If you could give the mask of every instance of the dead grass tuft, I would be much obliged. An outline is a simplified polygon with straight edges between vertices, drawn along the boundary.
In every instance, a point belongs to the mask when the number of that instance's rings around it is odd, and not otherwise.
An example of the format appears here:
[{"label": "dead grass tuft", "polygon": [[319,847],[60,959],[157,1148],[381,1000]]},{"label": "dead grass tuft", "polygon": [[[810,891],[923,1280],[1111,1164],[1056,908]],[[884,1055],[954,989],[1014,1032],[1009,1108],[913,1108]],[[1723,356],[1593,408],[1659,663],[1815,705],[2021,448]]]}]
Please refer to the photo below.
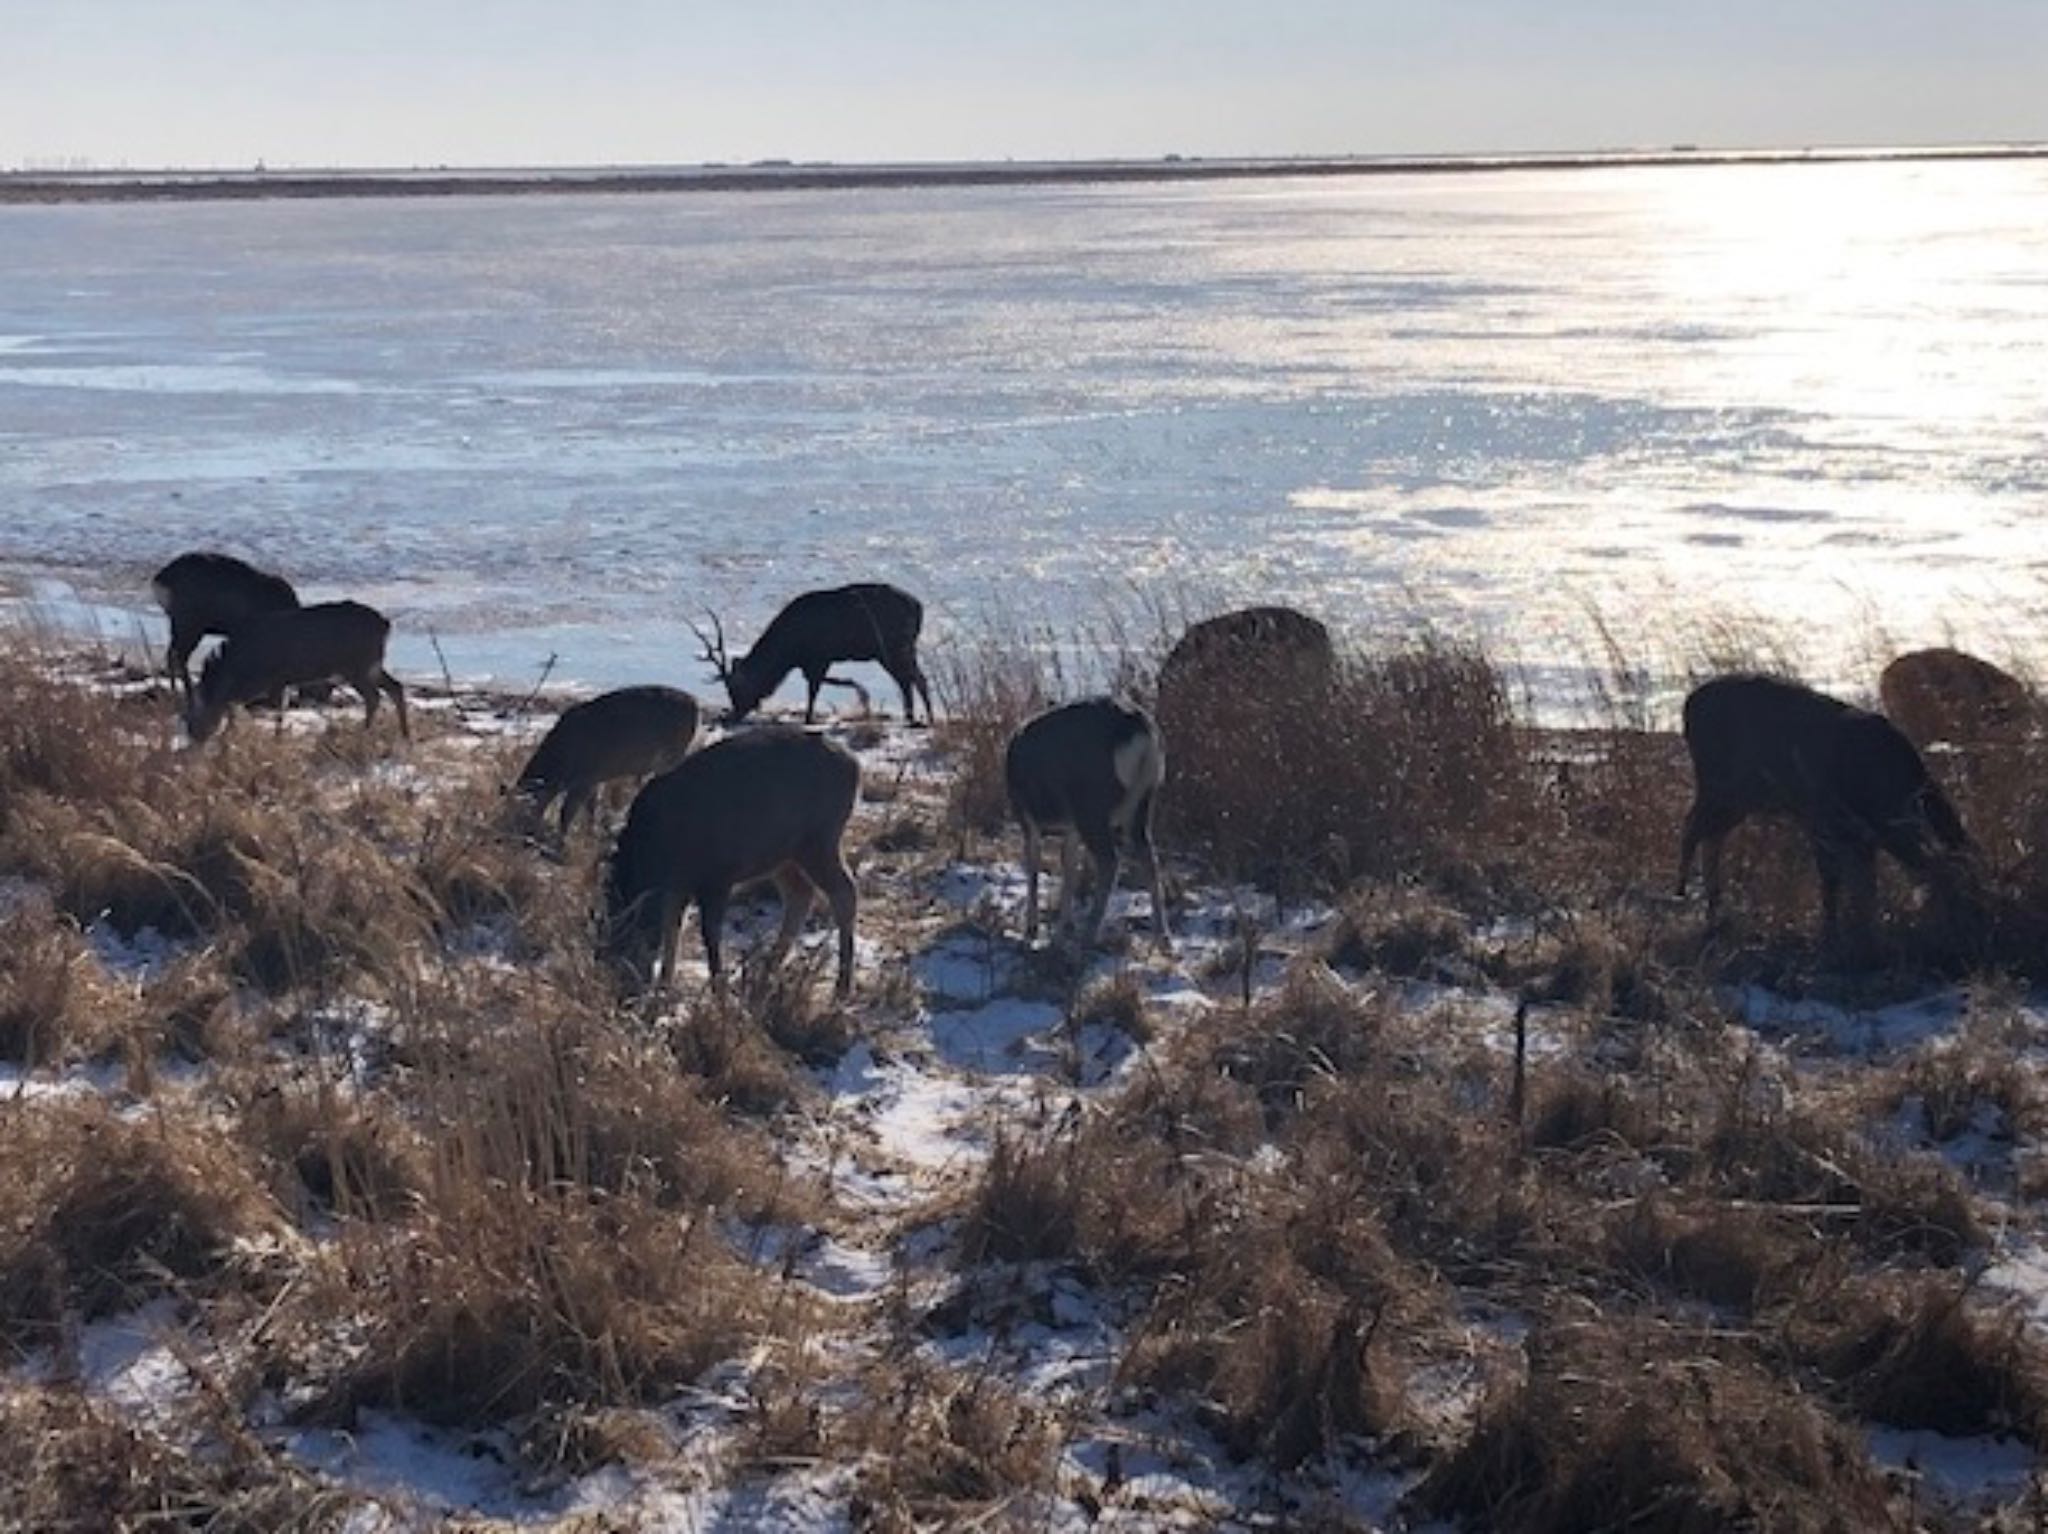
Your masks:
[{"label": "dead grass tuft", "polygon": [[1418,1512],[1508,1534],[1558,1534],[1596,1528],[1626,1528],[1656,1534],[1695,1534],[1723,1528],[1766,1528],[1791,1534],[1843,1534],[1914,1527],[1857,1440],[1802,1396],[1740,1359],[1717,1356],[1681,1331],[1619,1325],[1543,1330],[1530,1338],[1528,1378],[1492,1399],[1467,1440],[1433,1467],[1411,1499]]},{"label": "dead grass tuft", "polygon": [[635,1199],[595,1200],[575,1191],[539,1192],[466,1180],[434,1187],[427,1213],[404,1229],[350,1230],[343,1238],[341,1279],[304,1290],[282,1330],[295,1327],[304,1353],[316,1358],[337,1317],[347,1317],[360,1342],[320,1390],[312,1415],[345,1422],[365,1405],[405,1410],[433,1423],[469,1425],[510,1421],[547,1406],[650,1403],[663,1399],[742,1346],[757,1322],[751,1283],[719,1239],[698,1221],[682,1221]]},{"label": "dead grass tuft", "polygon": [[341,1094],[324,1083],[303,1088],[262,1083],[240,1113],[246,1141],[260,1149],[274,1170],[271,1185],[281,1205],[296,1212],[302,1226],[314,1214],[369,1220],[398,1219],[416,1206],[427,1183],[426,1149],[415,1132],[380,1098]]},{"label": "dead grass tuft", "polygon": [[0,914],[0,1059],[32,1069],[77,1060],[101,1049],[117,1034],[130,1007],[128,999],[110,985],[76,928],[36,902]]},{"label": "dead grass tuft", "polygon": [[23,1106],[10,1120],[8,1149],[13,1169],[0,1183],[0,1328],[18,1339],[46,1333],[70,1314],[89,1320],[132,1307],[153,1296],[222,1280],[234,1267],[238,1242],[281,1227],[277,1210],[231,1141],[219,1131],[166,1116],[147,1122],[127,1122],[96,1103]]},{"label": "dead grass tuft", "polygon": [[2039,1448],[2048,1447],[2048,1349],[2028,1329],[2018,1306],[1992,1307],[1974,1301],[1968,1283],[1949,1275],[1880,1275],[1823,1295],[1787,1328],[1792,1346],[1841,1388],[1859,1413],[1895,1427],[1932,1430],[1954,1437],[2015,1435]]},{"label": "dead grass tuft", "polygon": [[990,1375],[913,1364],[892,1381],[877,1383],[883,1393],[854,1432],[868,1452],[850,1508],[853,1527],[865,1531],[908,1531],[936,1526],[971,1527],[978,1514],[996,1514],[1004,1504],[1031,1492],[1049,1490],[1054,1476],[1058,1438],[1050,1415]]},{"label": "dead grass tuft", "polygon": [[355,1526],[365,1499],[321,1483],[282,1453],[263,1448],[247,1433],[196,1451],[123,1420],[113,1409],[68,1388],[27,1385],[0,1390],[0,1441],[10,1448],[0,1459],[0,1515],[9,1527],[55,1534],[91,1534],[105,1530],[205,1529],[212,1534],[317,1534]]}]

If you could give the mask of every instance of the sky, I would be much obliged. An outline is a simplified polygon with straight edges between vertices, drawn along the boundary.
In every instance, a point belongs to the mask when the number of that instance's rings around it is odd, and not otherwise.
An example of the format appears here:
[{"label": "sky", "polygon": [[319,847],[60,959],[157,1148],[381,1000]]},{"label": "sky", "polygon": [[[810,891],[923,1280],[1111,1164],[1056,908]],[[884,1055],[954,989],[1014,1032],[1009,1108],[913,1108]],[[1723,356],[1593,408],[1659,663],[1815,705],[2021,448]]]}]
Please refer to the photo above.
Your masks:
[{"label": "sky", "polygon": [[1322,0],[738,0],[0,0],[0,168],[86,161],[102,166],[661,164],[779,158],[851,161],[1464,152],[1664,146],[1752,147],[2048,140],[2048,0]]}]

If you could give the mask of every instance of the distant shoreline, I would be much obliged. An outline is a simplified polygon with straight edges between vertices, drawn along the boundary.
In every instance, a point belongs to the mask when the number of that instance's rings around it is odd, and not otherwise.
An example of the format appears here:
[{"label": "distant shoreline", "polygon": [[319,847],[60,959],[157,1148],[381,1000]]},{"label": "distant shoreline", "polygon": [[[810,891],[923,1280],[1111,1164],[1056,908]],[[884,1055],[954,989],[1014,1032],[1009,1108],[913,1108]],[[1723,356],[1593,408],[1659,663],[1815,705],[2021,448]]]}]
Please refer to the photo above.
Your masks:
[{"label": "distant shoreline", "polygon": [[739,192],[876,188],[969,187],[1459,174],[1656,167],[1753,165],[1757,166],[2048,159],[2048,143],[1930,148],[1769,150],[1694,150],[1458,156],[1279,159],[1171,158],[1139,161],[987,162],[867,165],[801,162],[671,167],[281,171],[184,170],[61,172],[0,172],[0,204],[248,200],[290,198],[401,197]]}]

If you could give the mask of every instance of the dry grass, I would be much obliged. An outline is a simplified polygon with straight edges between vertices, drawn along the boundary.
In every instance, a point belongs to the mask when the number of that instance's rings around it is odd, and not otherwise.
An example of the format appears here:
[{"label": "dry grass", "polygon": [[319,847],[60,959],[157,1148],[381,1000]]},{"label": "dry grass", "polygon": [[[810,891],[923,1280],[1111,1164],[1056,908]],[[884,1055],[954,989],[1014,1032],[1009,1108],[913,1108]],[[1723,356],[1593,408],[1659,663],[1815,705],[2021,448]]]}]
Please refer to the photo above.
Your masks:
[{"label": "dry grass", "polygon": [[312,1411],[322,1419],[349,1421],[360,1406],[387,1406],[439,1423],[468,1425],[509,1421],[547,1405],[655,1402],[665,1398],[744,1345],[761,1318],[755,1286],[713,1231],[636,1199],[602,1200],[574,1190],[540,1191],[443,1182],[430,1190],[424,1211],[407,1225],[353,1228],[343,1238],[339,1273],[301,1291],[279,1331],[293,1336],[300,1360],[317,1375],[324,1343],[341,1321],[360,1341],[327,1377]]},{"label": "dry grass", "polygon": [[1903,1428],[1930,1429],[1953,1437],[2014,1436],[2040,1449],[2048,1448],[2048,1349],[2015,1306],[1996,1307],[1977,1302],[1968,1284],[1956,1276],[1879,1274],[1815,1294],[1786,1327],[1786,1345],[1828,1379],[1857,1411],[1876,1421]]},{"label": "dry grass", "polygon": [[876,1381],[872,1406],[852,1430],[852,1444],[867,1452],[849,1510],[852,1528],[874,1534],[901,1534],[932,1527],[971,1527],[984,1518],[993,1518],[1024,1495],[1051,1487],[1055,1465],[1056,1425],[1047,1412],[992,1375],[910,1364],[892,1378]]},{"label": "dry grass", "polygon": [[1845,1534],[1916,1527],[1851,1433],[1797,1391],[1737,1357],[1723,1357],[1699,1335],[1625,1324],[1550,1329],[1530,1338],[1528,1378],[1490,1401],[1466,1442],[1432,1467],[1412,1500],[1419,1512],[1506,1534],[1557,1534],[1599,1528],[1687,1534],[1722,1528],[1765,1528],[1790,1534]]},{"label": "dry grass", "polygon": [[130,999],[108,980],[76,928],[39,903],[29,903],[0,916],[0,1060],[34,1068],[75,1061],[105,1050],[117,1037],[132,1007]]},{"label": "dry grass", "polygon": [[265,1449],[244,1432],[196,1449],[124,1420],[115,1410],[68,1388],[27,1385],[0,1390],[0,1443],[10,1446],[0,1457],[0,1518],[10,1528],[53,1534],[92,1534],[112,1530],[204,1529],[213,1534],[317,1534],[352,1526],[366,1499],[328,1486],[278,1452]]},{"label": "dry grass", "polygon": [[9,1115],[8,1175],[0,1179],[0,1333],[22,1346],[51,1340],[69,1316],[88,1320],[133,1307],[154,1296],[215,1288],[261,1278],[242,1258],[242,1243],[283,1229],[280,1212],[231,1139],[219,1130],[169,1115],[147,1122],[124,1121],[96,1102],[22,1106]]},{"label": "dry grass", "polygon": [[[1269,995],[1167,1028],[1136,965],[1084,986],[1069,966],[1038,973],[1073,1036],[1111,1027],[1148,1046],[1118,1086],[1004,1134],[955,1211],[952,1292],[917,1318],[928,1330],[991,1318],[1048,1277],[1095,1286],[1131,1320],[1110,1395],[1203,1421],[1229,1450],[1296,1476],[1371,1448],[1429,1466],[1414,1510],[1498,1529],[1906,1528],[1854,1433],[1862,1419],[2048,1442],[2048,1371],[2034,1335],[1962,1284],[2002,1214],[1899,1121],[1941,1143],[1988,1124],[2023,1150],[2044,1124],[2029,1032],[1993,995],[1958,1035],[1872,1076],[1793,1063],[1728,1029],[1720,984],[1763,976],[1813,984],[1811,868],[1797,837],[1757,825],[1730,848],[1731,919],[1715,932],[1661,902],[1690,785],[1680,746],[1629,698],[1602,731],[1537,731],[1518,715],[1504,670],[1472,647],[1429,641],[1343,662],[1330,707],[1283,699],[1170,734],[1167,843],[1178,856],[1337,897],[1340,919]],[[421,746],[394,770],[352,723],[302,737],[242,728],[222,751],[167,753],[161,717],[3,659],[0,722],[0,865],[47,892],[0,918],[0,1056],[47,1067],[123,1053],[141,1117],[76,1105],[16,1103],[0,1186],[0,1332],[23,1348],[157,1294],[247,1319],[250,1380],[333,1420],[392,1405],[443,1423],[510,1425],[530,1463],[558,1476],[670,1452],[656,1409],[721,1360],[763,1358],[749,1443],[770,1464],[834,1456],[858,1464],[855,1522],[890,1529],[1027,1515],[1054,1486],[1063,1423],[998,1378],[940,1367],[909,1345],[825,1390],[825,1312],[798,1286],[732,1255],[734,1225],[831,1226],[817,1189],[782,1165],[776,1140],[874,1015],[910,1015],[921,998],[899,962],[849,1010],[827,1001],[815,952],[656,1017],[621,1013],[591,958],[592,837],[548,855],[503,832],[499,756]],[[183,1507],[226,1527],[322,1527],[333,1505],[239,1439],[203,1462],[64,1394],[13,1392],[0,1417],[97,1461],[38,1458],[0,1473],[0,1493],[34,1509],[105,1509],[99,1527]],[[2028,934],[2048,910],[2039,765],[1987,759],[1956,790],[1997,866],[1973,949],[1895,889],[1885,932],[1896,966],[1868,995],[1977,959],[2039,974]],[[1015,723],[1073,688],[1048,643],[961,650],[937,666],[955,761],[942,839],[1003,828],[1002,750]],[[1475,1300],[1534,1327],[1475,1418],[1430,1396],[1428,1365],[1480,1351],[1460,1308]],[[1534,1000],[1547,1045],[1529,1063],[1517,1117],[1499,1008],[1416,1008],[1390,976],[1508,987]],[[899,786],[875,815],[877,853],[910,883],[936,866],[934,804]],[[129,984],[109,979],[80,930],[92,923],[190,940],[169,970]],[[1146,653],[1116,639],[1093,676],[1140,680]],[[207,1067],[150,1080],[166,1057]]]}]

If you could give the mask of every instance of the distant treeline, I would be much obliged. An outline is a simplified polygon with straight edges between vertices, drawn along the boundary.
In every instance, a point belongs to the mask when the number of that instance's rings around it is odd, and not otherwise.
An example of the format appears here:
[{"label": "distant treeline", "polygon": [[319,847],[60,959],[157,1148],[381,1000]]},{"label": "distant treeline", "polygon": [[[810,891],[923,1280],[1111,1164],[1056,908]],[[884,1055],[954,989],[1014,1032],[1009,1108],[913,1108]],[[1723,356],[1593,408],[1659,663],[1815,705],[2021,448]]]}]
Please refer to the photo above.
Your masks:
[{"label": "distant treeline", "polygon": [[1586,153],[1312,159],[1210,159],[1174,156],[1144,161],[982,162],[900,165],[765,162],[741,166],[544,170],[238,171],[216,170],[74,173],[0,172],[0,203],[599,193],[728,192],[876,187],[979,186],[1427,174],[1744,164],[1778,165],[1886,161],[2022,159],[2048,157],[2048,144],[1935,148],[1756,150],[1675,149]]}]

